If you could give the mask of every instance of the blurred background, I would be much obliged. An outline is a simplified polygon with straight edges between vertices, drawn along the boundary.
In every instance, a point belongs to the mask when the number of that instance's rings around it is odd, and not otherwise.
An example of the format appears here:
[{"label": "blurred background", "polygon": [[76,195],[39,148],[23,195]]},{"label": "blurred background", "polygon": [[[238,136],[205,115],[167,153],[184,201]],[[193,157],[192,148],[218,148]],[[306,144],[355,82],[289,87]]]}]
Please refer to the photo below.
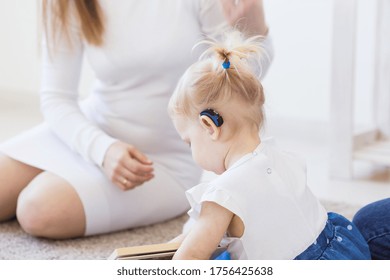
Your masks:
[{"label": "blurred background", "polygon": [[[386,158],[379,161],[362,157],[354,156],[356,146],[354,136],[357,131],[374,131],[370,136],[372,141],[382,140],[383,136],[376,126],[377,95],[378,57],[378,35],[381,31],[380,27],[386,20],[379,20],[384,0],[264,0],[266,15],[275,49],[275,58],[270,70],[263,82],[266,94],[267,123],[265,131],[266,136],[274,136],[278,144],[283,148],[294,151],[306,159],[308,166],[308,182],[314,193],[323,199],[362,205],[378,199],[390,196],[390,175]],[[24,0],[0,0],[0,142],[42,121],[39,109],[40,59],[40,47],[39,8],[38,1]],[[80,94],[87,94],[93,81],[93,73],[85,61],[80,88]],[[353,48],[350,48],[348,39],[351,34],[351,25],[355,32],[353,38]],[[390,102],[380,107],[385,111],[382,115],[387,115]],[[353,59],[343,61],[344,57],[349,59],[349,53]],[[388,151],[381,149],[380,155]],[[341,102],[338,97],[345,98]],[[353,72],[348,66],[353,67]]]}]

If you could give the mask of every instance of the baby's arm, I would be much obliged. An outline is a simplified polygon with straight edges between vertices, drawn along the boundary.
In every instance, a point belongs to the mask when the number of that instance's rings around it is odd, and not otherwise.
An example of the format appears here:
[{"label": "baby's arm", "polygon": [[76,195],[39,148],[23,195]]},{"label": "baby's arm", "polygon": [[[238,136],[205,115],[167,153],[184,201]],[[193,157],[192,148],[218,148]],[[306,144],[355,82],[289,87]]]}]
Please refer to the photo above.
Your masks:
[{"label": "baby's arm", "polygon": [[167,242],[170,243],[182,243],[186,235],[185,234],[181,234],[177,236],[176,237],[169,241]]},{"label": "baby's arm", "polygon": [[197,221],[184,239],[180,247],[174,255],[173,259],[209,259],[219,244],[228,228],[229,225],[233,217],[233,213],[225,208],[213,202],[206,201],[202,203],[201,211]]}]

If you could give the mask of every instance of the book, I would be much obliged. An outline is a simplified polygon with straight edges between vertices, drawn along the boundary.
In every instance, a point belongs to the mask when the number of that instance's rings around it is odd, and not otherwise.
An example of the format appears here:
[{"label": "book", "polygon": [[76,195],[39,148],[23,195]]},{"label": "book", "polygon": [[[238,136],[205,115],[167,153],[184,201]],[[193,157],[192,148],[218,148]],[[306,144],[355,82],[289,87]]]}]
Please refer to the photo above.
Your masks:
[{"label": "book", "polygon": [[119,248],[115,249],[112,253],[108,258],[108,260],[170,260],[173,256],[179,247],[181,243],[161,243],[159,244],[145,245]]}]

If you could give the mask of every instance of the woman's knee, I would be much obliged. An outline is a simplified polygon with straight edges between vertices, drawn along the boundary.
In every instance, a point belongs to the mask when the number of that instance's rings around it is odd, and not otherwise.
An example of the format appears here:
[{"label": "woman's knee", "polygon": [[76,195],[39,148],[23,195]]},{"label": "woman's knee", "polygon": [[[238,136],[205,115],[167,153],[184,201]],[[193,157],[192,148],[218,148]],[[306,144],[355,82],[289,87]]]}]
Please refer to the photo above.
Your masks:
[{"label": "woman's knee", "polygon": [[52,174],[44,172],[35,178],[21,193],[18,198],[16,214],[21,227],[29,234],[36,236],[51,238],[69,238],[83,235],[85,226],[85,220],[83,207],[79,198],[73,187],[64,180]]},{"label": "woman's knee", "polygon": [[45,230],[50,222],[49,213],[48,209],[45,206],[45,201],[41,197],[32,195],[30,194],[32,193],[26,194],[23,190],[18,199],[16,213],[17,218],[20,225],[24,231],[32,235],[37,236],[41,236],[44,234]]}]

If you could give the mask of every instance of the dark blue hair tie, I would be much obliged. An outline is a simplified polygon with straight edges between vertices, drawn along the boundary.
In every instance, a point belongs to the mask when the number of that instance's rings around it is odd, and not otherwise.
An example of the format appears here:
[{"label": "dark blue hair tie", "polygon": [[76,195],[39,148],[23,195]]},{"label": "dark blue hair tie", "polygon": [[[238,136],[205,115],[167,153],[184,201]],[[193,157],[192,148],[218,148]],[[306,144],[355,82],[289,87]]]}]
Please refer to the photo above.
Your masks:
[{"label": "dark blue hair tie", "polygon": [[210,108],[203,110],[200,114],[200,116],[202,116],[204,115],[209,117],[217,127],[220,127],[223,123],[224,122],[222,117],[214,110]]},{"label": "dark blue hair tie", "polygon": [[224,61],[222,64],[223,68],[226,69],[230,68],[230,61],[226,60],[228,61]]}]

